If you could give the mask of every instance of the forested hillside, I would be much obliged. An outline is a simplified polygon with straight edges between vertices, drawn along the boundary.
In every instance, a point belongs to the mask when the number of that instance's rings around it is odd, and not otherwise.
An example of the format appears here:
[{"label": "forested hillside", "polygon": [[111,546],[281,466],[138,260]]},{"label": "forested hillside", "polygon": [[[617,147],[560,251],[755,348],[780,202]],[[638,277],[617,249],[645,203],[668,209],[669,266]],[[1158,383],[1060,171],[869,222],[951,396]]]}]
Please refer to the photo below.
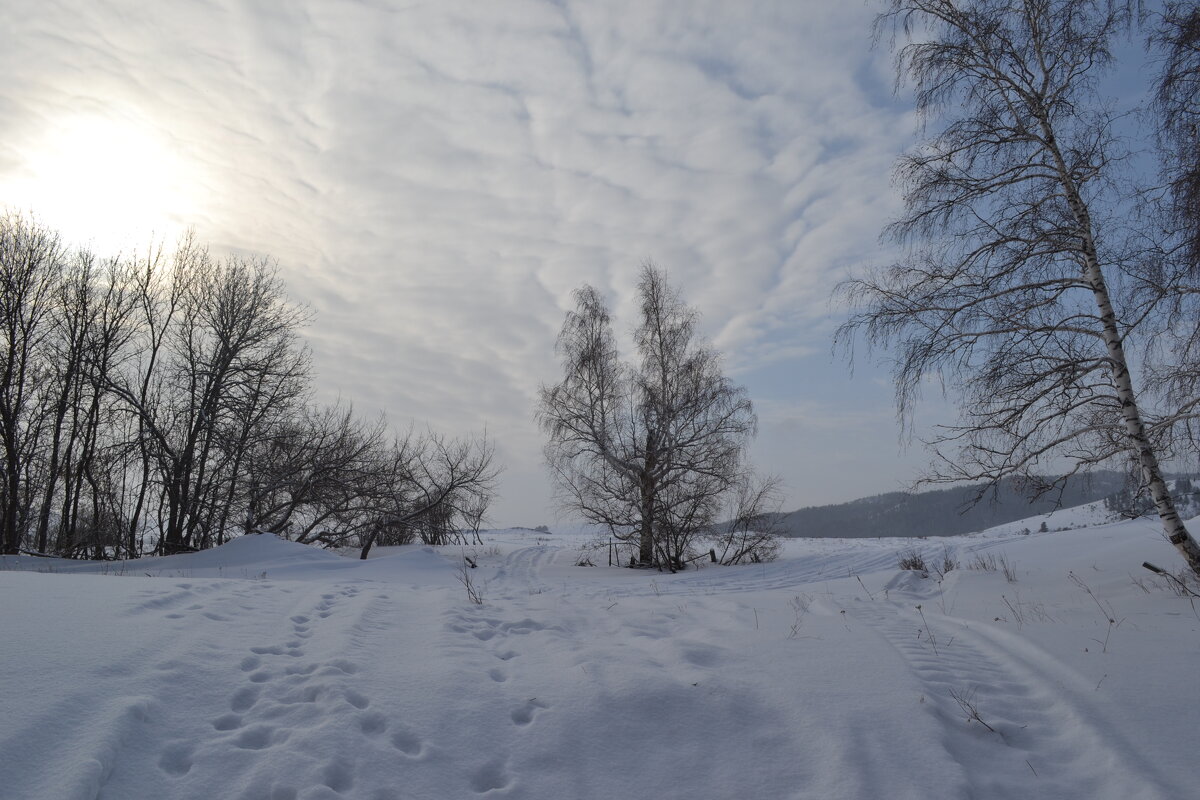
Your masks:
[{"label": "forested hillside", "polygon": [[994,492],[986,492],[978,502],[973,502],[982,490],[979,486],[967,486],[919,493],[895,492],[868,497],[846,503],[802,508],[778,517],[782,536],[811,538],[948,536],[971,532],[1039,514],[1047,514],[1059,507],[1069,507],[1104,499],[1125,490],[1125,476],[1114,471],[1099,471],[1067,481],[1061,493],[1053,492],[1031,501],[1012,481],[1006,481]]}]

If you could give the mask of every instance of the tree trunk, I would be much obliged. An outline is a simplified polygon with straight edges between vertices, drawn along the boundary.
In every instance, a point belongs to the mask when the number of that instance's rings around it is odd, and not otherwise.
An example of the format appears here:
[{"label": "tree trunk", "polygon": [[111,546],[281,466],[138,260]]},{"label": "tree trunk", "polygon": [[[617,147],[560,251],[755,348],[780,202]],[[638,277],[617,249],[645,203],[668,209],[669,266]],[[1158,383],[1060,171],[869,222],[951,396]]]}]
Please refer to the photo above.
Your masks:
[{"label": "tree trunk", "polygon": [[648,565],[654,563],[655,553],[653,490],[648,485],[648,479],[643,482],[641,517],[641,527],[639,545],[639,564]]},{"label": "tree trunk", "polygon": [[1067,175],[1063,161],[1060,156],[1058,161],[1069,207],[1080,229],[1084,259],[1084,276],[1089,283],[1099,310],[1103,333],[1127,435],[1142,472],[1143,478],[1150,491],[1166,538],[1176,547],[1195,575],[1200,576],[1200,547],[1188,531],[1177,511],[1145,428],[1123,345],[1123,338],[1117,324],[1116,315],[1099,261],[1088,210],[1074,184]]},{"label": "tree trunk", "polygon": [[360,556],[360,560],[366,560],[371,549],[377,537],[378,529],[376,528],[366,535],[361,549]]}]

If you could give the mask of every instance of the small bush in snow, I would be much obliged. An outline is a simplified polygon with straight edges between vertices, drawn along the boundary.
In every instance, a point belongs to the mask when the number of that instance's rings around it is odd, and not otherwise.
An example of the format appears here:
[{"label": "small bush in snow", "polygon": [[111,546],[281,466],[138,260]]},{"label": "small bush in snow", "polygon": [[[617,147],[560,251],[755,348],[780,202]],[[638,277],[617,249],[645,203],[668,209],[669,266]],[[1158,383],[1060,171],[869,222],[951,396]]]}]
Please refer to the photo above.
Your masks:
[{"label": "small bush in snow", "polygon": [[934,570],[938,575],[939,580],[943,579],[947,573],[952,571],[960,566],[956,560],[948,547],[944,547],[942,556],[939,563],[935,564]]},{"label": "small bush in snow", "polygon": [[917,571],[927,573],[928,569],[927,565],[921,553],[914,549],[910,549],[902,552],[898,555],[898,567],[902,570],[906,570]]}]

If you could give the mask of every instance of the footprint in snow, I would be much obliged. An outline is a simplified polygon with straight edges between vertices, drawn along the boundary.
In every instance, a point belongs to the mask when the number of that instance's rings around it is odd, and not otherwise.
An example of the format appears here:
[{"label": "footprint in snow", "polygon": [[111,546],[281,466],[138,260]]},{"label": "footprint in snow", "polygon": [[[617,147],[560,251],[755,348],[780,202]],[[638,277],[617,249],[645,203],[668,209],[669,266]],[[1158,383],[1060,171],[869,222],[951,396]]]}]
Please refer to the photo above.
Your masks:
[{"label": "footprint in snow", "polygon": [[289,676],[306,676],[310,675],[318,669],[319,665],[312,663],[313,664],[289,666],[285,668],[285,674]]},{"label": "footprint in snow", "polygon": [[244,729],[235,739],[233,744],[240,749],[253,750],[262,750],[287,739],[288,734],[286,730],[276,729],[269,726],[260,724]]},{"label": "footprint in snow", "polygon": [[424,745],[420,737],[406,730],[401,730],[393,733],[391,739],[391,743],[394,748],[404,755],[415,758],[421,755],[424,749]]},{"label": "footprint in snow", "polygon": [[212,724],[215,730],[220,731],[226,731],[235,730],[241,727],[242,723],[242,719],[240,715],[236,714],[225,714],[213,720]]},{"label": "footprint in snow", "polygon": [[258,646],[250,648],[252,653],[259,655],[282,655],[284,652],[284,648],[277,646]]},{"label": "footprint in snow", "polygon": [[166,746],[160,756],[158,763],[159,768],[168,774],[174,776],[181,776],[189,772],[192,766],[192,745],[188,743],[175,743]]},{"label": "footprint in snow", "polygon": [[376,736],[384,732],[387,727],[387,719],[381,714],[371,712],[362,716],[359,723],[361,731],[365,734],[371,736]]},{"label": "footprint in snow", "polygon": [[506,788],[510,784],[511,779],[507,772],[505,761],[497,759],[488,762],[476,770],[471,777],[470,783],[473,790],[480,794],[495,790]]},{"label": "footprint in snow", "polygon": [[322,778],[323,784],[339,794],[343,793],[351,789],[354,784],[353,770],[347,761],[343,759],[338,759],[325,766],[322,772]]},{"label": "footprint in snow", "polygon": [[314,703],[320,698],[324,691],[321,686],[305,686],[280,698],[279,702],[284,705],[292,705],[308,703]]},{"label": "footprint in snow", "polygon": [[533,722],[538,711],[549,708],[548,704],[538,700],[537,698],[532,698],[511,713],[511,719],[515,725],[523,727],[528,725]]},{"label": "footprint in snow", "polygon": [[259,691],[258,687],[248,686],[240,689],[235,692],[231,699],[230,707],[233,712],[243,712],[251,708],[258,701]]},{"label": "footprint in snow", "polygon": [[369,699],[355,691],[349,689],[345,691],[345,698],[351,705],[361,710],[368,707],[370,703]]}]

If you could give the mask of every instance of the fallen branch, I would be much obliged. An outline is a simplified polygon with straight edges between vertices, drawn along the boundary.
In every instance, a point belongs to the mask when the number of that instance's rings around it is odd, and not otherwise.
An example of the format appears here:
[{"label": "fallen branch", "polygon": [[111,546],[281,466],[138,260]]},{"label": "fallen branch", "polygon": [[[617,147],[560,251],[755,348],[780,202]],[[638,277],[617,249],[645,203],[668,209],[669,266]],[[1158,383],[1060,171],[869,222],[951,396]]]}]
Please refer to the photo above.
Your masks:
[{"label": "fallen branch", "polygon": [[1175,575],[1149,562],[1143,562],[1142,566],[1148,570],[1158,575],[1162,576],[1175,585],[1180,592],[1189,595],[1193,597],[1200,598],[1200,593],[1198,593],[1181,580]]}]

